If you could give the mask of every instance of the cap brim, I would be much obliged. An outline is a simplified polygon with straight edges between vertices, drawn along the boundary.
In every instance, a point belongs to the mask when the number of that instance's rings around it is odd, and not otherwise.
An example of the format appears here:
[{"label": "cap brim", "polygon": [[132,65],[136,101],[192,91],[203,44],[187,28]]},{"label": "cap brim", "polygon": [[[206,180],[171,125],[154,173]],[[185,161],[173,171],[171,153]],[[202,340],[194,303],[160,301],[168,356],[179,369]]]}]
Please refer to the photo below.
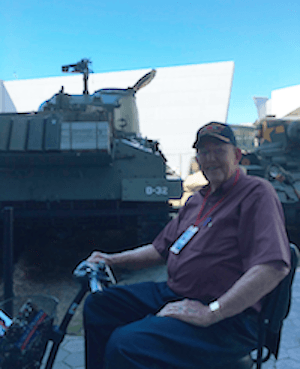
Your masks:
[{"label": "cap brim", "polygon": [[212,137],[216,138],[221,141],[227,143],[231,143],[231,140],[229,138],[219,135],[215,133],[208,133],[210,134],[205,134],[198,138],[196,142],[194,143],[193,148],[197,148],[201,142],[203,142],[206,137]]}]

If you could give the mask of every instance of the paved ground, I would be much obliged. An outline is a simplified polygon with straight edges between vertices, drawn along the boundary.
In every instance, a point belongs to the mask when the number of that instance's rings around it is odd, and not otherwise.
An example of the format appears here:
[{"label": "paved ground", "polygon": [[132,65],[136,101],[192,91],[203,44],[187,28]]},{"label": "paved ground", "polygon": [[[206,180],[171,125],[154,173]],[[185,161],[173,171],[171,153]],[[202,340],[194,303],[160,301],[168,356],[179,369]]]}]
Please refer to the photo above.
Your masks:
[{"label": "paved ground", "polygon": [[[277,369],[300,369],[300,315],[299,311],[300,301],[300,266],[297,270],[293,287],[293,293],[291,310],[289,315],[284,324],[279,359],[276,364]],[[53,369],[84,369],[84,342],[82,336],[74,336],[68,335],[65,338],[60,347]],[[136,279],[147,279],[150,275],[152,280],[160,280],[164,278],[164,272],[158,270],[154,272],[146,272],[142,278],[138,275],[128,277],[124,283],[134,282]],[[263,365],[263,369],[269,369],[274,367],[274,360],[270,360],[269,362]]]}]

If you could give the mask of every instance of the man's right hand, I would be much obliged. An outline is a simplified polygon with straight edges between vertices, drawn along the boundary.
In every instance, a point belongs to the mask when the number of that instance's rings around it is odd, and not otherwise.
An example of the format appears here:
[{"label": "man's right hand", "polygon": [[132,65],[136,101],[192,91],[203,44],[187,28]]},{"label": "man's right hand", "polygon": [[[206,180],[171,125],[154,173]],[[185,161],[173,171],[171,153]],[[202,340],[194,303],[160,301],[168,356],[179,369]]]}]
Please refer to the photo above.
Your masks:
[{"label": "man's right hand", "polygon": [[107,265],[112,266],[113,264],[112,258],[112,254],[107,254],[99,251],[95,251],[87,258],[87,262],[95,263],[99,263],[100,261],[104,261]]}]

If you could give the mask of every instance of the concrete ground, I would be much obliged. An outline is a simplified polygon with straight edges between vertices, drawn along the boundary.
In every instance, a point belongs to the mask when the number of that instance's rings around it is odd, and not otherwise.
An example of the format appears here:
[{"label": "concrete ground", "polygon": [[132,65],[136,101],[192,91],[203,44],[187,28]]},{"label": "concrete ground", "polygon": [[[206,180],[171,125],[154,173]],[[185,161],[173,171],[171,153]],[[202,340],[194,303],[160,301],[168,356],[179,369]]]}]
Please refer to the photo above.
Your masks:
[{"label": "concrete ground", "polygon": [[[290,313],[284,323],[281,343],[278,362],[277,360],[275,367],[275,360],[271,359],[263,365],[263,368],[268,369],[272,368],[283,369],[300,369],[300,315],[298,306],[300,306],[300,266],[296,272],[293,289],[292,303]],[[84,338],[81,336],[75,336],[67,335],[61,345],[53,367],[53,369],[84,369]],[[165,271],[160,269],[154,270],[143,271],[143,274],[137,274],[128,276],[122,283],[131,283],[140,280],[145,280],[149,279],[158,281],[165,279]]]}]

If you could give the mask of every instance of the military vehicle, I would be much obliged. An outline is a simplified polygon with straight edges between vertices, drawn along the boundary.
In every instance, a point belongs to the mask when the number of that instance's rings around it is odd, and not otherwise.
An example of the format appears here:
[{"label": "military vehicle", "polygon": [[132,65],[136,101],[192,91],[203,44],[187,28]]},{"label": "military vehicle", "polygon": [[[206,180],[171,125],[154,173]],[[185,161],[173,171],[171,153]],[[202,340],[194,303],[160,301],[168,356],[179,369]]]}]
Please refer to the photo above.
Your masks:
[{"label": "military vehicle", "polygon": [[61,91],[42,104],[37,112],[23,113],[0,113],[0,195],[1,207],[10,206],[14,207],[16,248],[31,249],[33,254],[40,254],[40,249],[51,243],[51,255],[56,251],[58,259],[68,243],[70,250],[80,250],[88,245],[90,249],[100,248],[105,251],[116,251],[152,241],[169,219],[171,208],[167,200],[181,197],[181,179],[173,175],[168,169],[165,158],[159,147],[160,143],[141,137],[135,96],[138,90],[147,85],[155,76],[155,69],[146,74],[132,87],[126,89],[108,88],[97,90],[92,95],[88,93],[89,59],[82,59],[79,63],[62,66],[62,72],[75,72],[83,74],[84,88],[82,95],[68,95],[62,86]]},{"label": "military vehicle", "polygon": [[300,215],[300,117],[292,116],[288,116],[281,119],[277,119],[273,116],[266,116],[268,117],[258,120],[255,124],[257,131],[256,137],[257,147],[252,151],[245,153],[240,163],[245,166],[248,174],[260,176],[269,180],[275,189],[283,206],[286,220],[287,231],[292,242],[299,243]]}]

